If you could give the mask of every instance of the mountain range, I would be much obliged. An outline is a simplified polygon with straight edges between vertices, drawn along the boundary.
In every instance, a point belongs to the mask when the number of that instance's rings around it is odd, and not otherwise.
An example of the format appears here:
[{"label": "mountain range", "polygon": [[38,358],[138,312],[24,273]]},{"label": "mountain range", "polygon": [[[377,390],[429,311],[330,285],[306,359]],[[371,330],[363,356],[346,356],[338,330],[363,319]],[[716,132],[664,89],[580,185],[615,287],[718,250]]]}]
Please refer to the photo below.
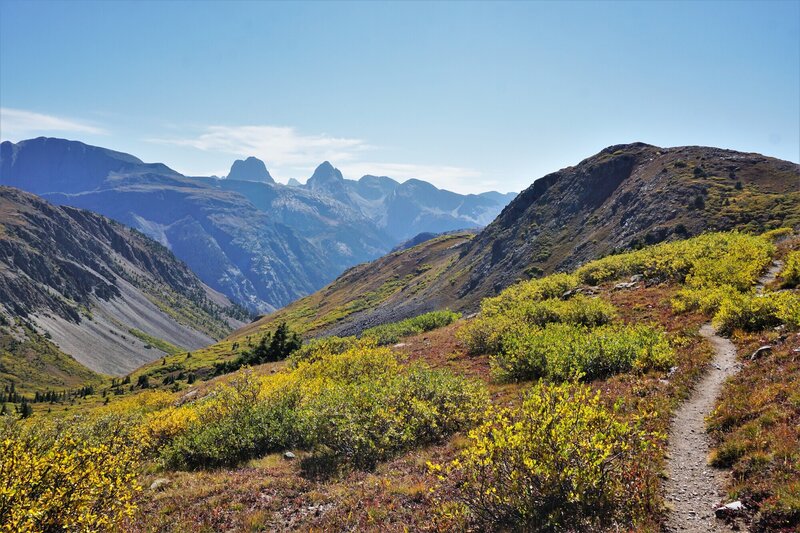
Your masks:
[{"label": "mountain range", "polygon": [[[235,162],[228,179],[183,176],[159,164],[146,164],[131,156],[71,141],[37,139],[0,147],[0,182],[32,190],[58,206],[9,186],[0,189],[0,374],[57,376],[62,384],[85,372],[124,373],[174,350],[195,350],[227,335],[227,342],[210,349],[224,359],[232,340],[260,335],[283,320],[307,336],[357,334],[365,328],[444,308],[473,313],[481,300],[518,281],[573,268],[589,260],[652,243],[683,238],[707,231],[736,229],[754,232],[785,226],[800,227],[800,165],[750,153],[702,147],[661,148],[641,143],[612,146],[572,166],[542,177],[513,199],[485,229],[450,231],[455,224],[479,226],[491,206],[507,198],[500,194],[456,195],[416,180],[401,183],[386,177],[364,176],[359,181],[346,180],[331,163],[322,163],[305,184],[276,185],[263,163],[253,158]],[[244,326],[247,315],[235,302],[270,314]],[[336,269],[343,274],[320,290],[312,292],[335,277]],[[82,209],[100,210],[115,221]],[[427,226],[434,230],[407,236]]]},{"label": "mountain range", "polygon": [[138,230],[169,248],[180,259],[184,261],[206,284],[253,312],[268,313],[324,286],[349,267],[375,259],[420,232],[440,232],[487,225],[515,195],[491,192],[478,195],[462,195],[439,189],[423,181],[411,180],[401,183],[387,177],[365,176],[358,181],[347,180],[327,161],[319,166],[305,184],[282,185],[274,182],[263,162],[252,157],[234,162],[227,179],[184,176],[160,163],[148,164],[131,155],[64,139],[39,138],[13,143],[7,141],[0,144],[0,185],[16,187],[36,194],[55,204],[78,207],[97,212]]},{"label": "mountain range", "polygon": [[[55,206],[33,195],[14,188],[0,186],[0,376],[42,376],[61,377],[49,385],[69,385],[69,376],[82,375],[72,359],[94,372],[121,374],[169,353],[201,348],[227,335],[248,317],[243,309],[234,307],[226,297],[205,285],[164,247],[138,232],[99,215],[76,208]],[[37,380],[21,379],[29,385]]]}]

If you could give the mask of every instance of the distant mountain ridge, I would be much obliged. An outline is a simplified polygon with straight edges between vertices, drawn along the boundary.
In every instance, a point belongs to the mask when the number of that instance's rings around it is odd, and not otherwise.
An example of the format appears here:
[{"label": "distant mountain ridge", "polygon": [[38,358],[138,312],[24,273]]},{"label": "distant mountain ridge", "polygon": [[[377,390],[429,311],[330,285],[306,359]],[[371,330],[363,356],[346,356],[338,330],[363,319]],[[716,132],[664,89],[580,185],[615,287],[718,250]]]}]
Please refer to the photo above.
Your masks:
[{"label": "distant mountain ridge", "polygon": [[437,233],[484,226],[490,223],[499,212],[498,206],[504,206],[515,197],[516,193],[500,193],[495,191],[464,195],[440,189],[422,180],[410,179],[402,183],[385,176],[366,175],[357,180],[344,179],[339,170],[326,161],[317,168],[305,187],[313,191],[329,195],[361,212],[399,242],[424,232]]},{"label": "distant mountain ridge", "polygon": [[[0,185],[0,326],[0,338],[14,337],[24,343],[25,339],[43,335],[84,366],[96,372],[122,374],[162,356],[170,344],[187,350],[199,348],[225,336],[247,318],[242,310],[232,309],[230,300],[205,285],[166,249],[141,234],[99,215],[71,207],[54,206],[29,193]],[[38,353],[33,352],[33,361],[20,357],[4,366],[20,369],[26,361],[35,367]],[[16,349],[13,343],[6,348],[13,353]]]},{"label": "distant mountain ridge", "polygon": [[424,231],[435,233],[486,224],[498,214],[510,196],[461,195],[441,190],[413,179],[401,184],[389,178],[366,176],[357,182],[345,179],[329,162],[323,163],[305,185],[287,186],[274,183],[264,163],[253,157],[234,164],[228,179],[186,177],[161,164],[147,164],[130,155],[63,139],[41,138],[0,144],[0,184],[14,186],[43,196],[50,202],[88,209],[112,218],[142,232],[169,248],[211,287],[254,312],[270,312],[325,285],[347,268],[379,257],[404,240]]}]

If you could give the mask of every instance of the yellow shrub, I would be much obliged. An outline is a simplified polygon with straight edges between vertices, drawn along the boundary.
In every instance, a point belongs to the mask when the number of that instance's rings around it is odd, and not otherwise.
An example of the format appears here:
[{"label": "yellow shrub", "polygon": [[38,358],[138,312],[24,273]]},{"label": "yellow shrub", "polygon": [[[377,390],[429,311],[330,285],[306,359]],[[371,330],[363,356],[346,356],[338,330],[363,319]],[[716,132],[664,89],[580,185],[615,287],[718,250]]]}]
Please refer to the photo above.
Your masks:
[{"label": "yellow shrub", "polygon": [[771,292],[760,295],[749,293],[735,293],[724,299],[713,319],[714,326],[722,333],[729,334],[735,329],[742,329],[746,331],[758,331],[784,323],[794,327],[800,326],[800,295],[787,291]]},{"label": "yellow shrub", "polygon": [[468,324],[458,332],[458,339],[465,343],[469,352],[475,354],[487,353],[494,354],[502,352],[509,338],[523,334],[533,327],[539,327],[552,323],[561,323],[593,327],[611,322],[616,316],[616,311],[613,305],[599,298],[591,298],[581,295],[565,300],[554,298],[539,300],[517,299],[520,293],[508,293],[504,292],[487,305],[482,305],[482,315]]},{"label": "yellow shrub", "polygon": [[634,274],[640,274],[650,279],[684,282],[693,287],[713,286],[727,284],[741,290],[749,289],[769,263],[774,252],[774,246],[769,238],[733,232],[704,234],[687,240],[665,243],[624,254],[611,256],[590,262],[577,270],[575,274],[582,283],[596,284]]},{"label": "yellow shrub", "polygon": [[800,285],[800,251],[792,251],[787,255],[785,264],[779,276],[783,287],[788,288],[796,287]]},{"label": "yellow shrub", "polygon": [[194,424],[198,422],[199,418],[196,410],[188,406],[178,408],[171,407],[150,415],[142,425],[141,429],[148,445],[148,448],[154,451],[179,435],[185,433]]},{"label": "yellow shrub", "polygon": [[116,528],[124,518],[132,516],[135,509],[134,495],[139,488],[136,482],[136,472],[141,446],[130,430],[132,420],[111,415],[89,423],[78,419],[56,424],[38,420],[35,426],[23,427],[16,423],[7,423],[0,431],[0,520],[3,531],[15,532],[32,531],[106,531]]},{"label": "yellow shrub", "polygon": [[783,227],[764,232],[761,236],[774,241],[781,237],[784,237],[793,234],[793,229],[789,227]]},{"label": "yellow shrub", "polygon": [[[598,395],[585,386],[572,384],[539,385],[527,396],[520,408],[489,410],[485,423],[469,433],[471,444],[446,471],[460,483],[459,497],[467,507],[477,525],[510,530],[586,530],[607,526],[616,522],[630,525],[655,502],[641,500],[657,491],[641,489],[644,485],[658,484],[652,471],[642,466],[652,466],[646,453],[658,436],[645,433],[617,419],[616,414],[604,407]],[[434,469],[442,474],[446,470],[434,465]]]}]

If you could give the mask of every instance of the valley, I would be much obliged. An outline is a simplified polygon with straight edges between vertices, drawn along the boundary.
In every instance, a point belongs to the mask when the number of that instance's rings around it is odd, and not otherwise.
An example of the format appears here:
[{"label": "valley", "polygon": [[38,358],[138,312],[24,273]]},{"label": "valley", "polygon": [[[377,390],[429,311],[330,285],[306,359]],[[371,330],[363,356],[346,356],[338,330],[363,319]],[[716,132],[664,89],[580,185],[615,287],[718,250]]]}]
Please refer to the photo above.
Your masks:
[{"label": "valley", "polygon": [[800,533],[800,0],[632,1],[194,1],[0,0],[0,533]]},{"label": "valley", "polygon": [[[350,267],[321,289],[248,323],[248,313],[205,284],[174,256],[177,241],[165,230],[172,251],[137,231],[79,208],[55,205],[11,187],[0,188],[2,264],[4,412],[12,414],[0,455],[24,457],[12,470],[4,520],[21,530],[62,523],[72,505],[90,521],[106,520],[125,531],[248,530],[595,530],[671,528],[677,516],[689,530],[740,528],[788,530],[798,524],[794,500],[798,442],[793,353],[800,348],[800,295],[797,283],[800,213],[798,164],[710,148],[663,148],[633,144],[611,147],[573,166],[538,180],[515,198],[486,228],[424,233],[376,260]],[[674,439],[703,460],[682,432],[707,432],[712,464],[693,467],[720,472],[722,492],[683,497],[687,489],[669,459],[678,456]],[[91,470],[76,486],[90,490],[97,479],[115,479],[112,490],[92,497],[93,506],[26,490],[25,478],[68,474],[71,463],[91,457]],[[277,205],[261,187],[271,179],[256,161],[233,167],[243,179],[204,185],[203,202],[235,192],[255,206]],[[715,370],[708,323],[734,348],[724,366],[741,365],[738,376],[704,385]],[[319,169],[309,188],[323,187],[330,198],[351,196],[332,166]],[[700,387],[706,421],[699,414],[684,428],[682,405]],[[744,384],[767,380],[752,414],[741,400]],[[65,470],[39,470],[36,461],[51,449],[63,454]],[[147,358],[120,360],[113,342],[147,351]],[[715,518],[715,509],[734,500],[743,502],[743,511]],[[764,342],[772,347],[757,359],[748,355]],[[307,202],[311,190],[279,201]],[[692,199],[696,190],[707,199],[703,209]],[[96,439],[109,443],[101,449],[90,448]],[[771,279],[761,279],[774,262]]]}]

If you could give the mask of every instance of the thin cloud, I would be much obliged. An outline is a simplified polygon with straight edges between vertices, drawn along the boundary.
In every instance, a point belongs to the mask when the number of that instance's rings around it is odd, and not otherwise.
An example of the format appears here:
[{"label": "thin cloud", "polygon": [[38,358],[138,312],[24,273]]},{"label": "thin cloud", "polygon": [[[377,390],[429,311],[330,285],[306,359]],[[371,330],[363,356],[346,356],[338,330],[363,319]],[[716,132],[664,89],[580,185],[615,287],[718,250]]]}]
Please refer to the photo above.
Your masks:
[{"label": "thin cloud", "polygon": [[194,148],[205,152],[223,153],[238,156],[256,156],[264,161],[273,176],[285,182],[291,176],[303,182],[320,162],[327,160],[342,170],[345,176],[352,179],[357,179],[366,174],[389,176],[400,181],[412,178],[428,181],[441,188],[460,191],[481,192],[498,186],[497,181],[482,179],[481,172],[474,169],[455,166],[368,162],[363,160],[363,155],[377,148],[362,139],[332,136],[325,134],[302,134],[292,127],[264,125],[234,126],[217,126],[205,127],[198,135],[188,138],[150,138],[149,142],[161,144]]},{"label": "thin cloud", "polygon": [[13,108],[0,108],[0,138],[20,140],[42,134],[61,133],[77,133],[97,135],[108,135],[107,131],[90,123],[62,117]]},{"label": "thin cloud", "polygon": [[325,134],[311,135],[299,134],[295,128],[278,126],[209,126],[197,137],[186,139],[149,139],[150,142],[190,147],[209,152],[219,152],[244,156],[255,156],[264,160],[269,167],[277,169],[289,167],[304,167],[313,162],[319,163],[325,160],[345,162],[354,160],[358,153],[370,149],[369,145],[361,139],[336,137]]}]

